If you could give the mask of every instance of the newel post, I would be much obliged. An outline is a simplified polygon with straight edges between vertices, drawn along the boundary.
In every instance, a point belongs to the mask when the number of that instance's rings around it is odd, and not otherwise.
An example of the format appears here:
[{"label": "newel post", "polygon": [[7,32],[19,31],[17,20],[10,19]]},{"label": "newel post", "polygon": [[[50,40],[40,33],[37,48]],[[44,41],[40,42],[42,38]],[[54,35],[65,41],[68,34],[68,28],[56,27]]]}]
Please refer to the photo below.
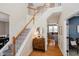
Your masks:
[{"label": "newel post", "polygon": [[15,43],[16,45],[16,39],[17,38],[13,37],[13,50],[12,48],[13,52],[13,56],[15,56],[16,52]]}]

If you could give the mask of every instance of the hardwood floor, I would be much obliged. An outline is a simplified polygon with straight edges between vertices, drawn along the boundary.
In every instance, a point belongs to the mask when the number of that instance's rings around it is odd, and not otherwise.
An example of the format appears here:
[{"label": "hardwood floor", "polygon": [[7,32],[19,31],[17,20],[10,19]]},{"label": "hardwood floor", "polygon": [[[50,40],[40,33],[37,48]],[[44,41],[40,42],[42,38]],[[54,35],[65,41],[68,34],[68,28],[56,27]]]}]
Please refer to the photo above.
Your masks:
[{"label": "hardwood floor", "polygon": [[48,47],[48,51],[45,52],[41,51],[33,51],[31,54],[31,56],[63,56],[57,44],[54,46],[50,46]]}]

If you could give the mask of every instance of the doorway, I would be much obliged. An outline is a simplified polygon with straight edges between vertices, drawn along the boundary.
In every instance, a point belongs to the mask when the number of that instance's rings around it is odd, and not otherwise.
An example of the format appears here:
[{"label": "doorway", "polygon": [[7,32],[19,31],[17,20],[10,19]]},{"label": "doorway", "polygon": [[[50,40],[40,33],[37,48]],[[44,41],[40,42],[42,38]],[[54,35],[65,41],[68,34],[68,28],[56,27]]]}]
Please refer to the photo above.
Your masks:
[{"label": "doorway", "polygon": [[79,42],[79,31],[78,33],[79,27],[78,29],[79,21],[79,16],[74,16],[72,17],[67,20],[67,25],[66,23],[67,27],[67,49],[69,50],[69,54],[68,52],[69,56],[79,56],[79,51],[78,53],[79,48],[78,50],[79,45],[78,40]]},{"label": "doorway", "polygon": [[9,15],[5,13],[1,12],[0,13],[0,51],[9,41]]},{"label": "doorway", "polygon": [[58,45],[58,25],[56,24],[52,24],[54,25],[48,25],[48,45],[51,46],[53,45],[54,47],[57,43]]}]

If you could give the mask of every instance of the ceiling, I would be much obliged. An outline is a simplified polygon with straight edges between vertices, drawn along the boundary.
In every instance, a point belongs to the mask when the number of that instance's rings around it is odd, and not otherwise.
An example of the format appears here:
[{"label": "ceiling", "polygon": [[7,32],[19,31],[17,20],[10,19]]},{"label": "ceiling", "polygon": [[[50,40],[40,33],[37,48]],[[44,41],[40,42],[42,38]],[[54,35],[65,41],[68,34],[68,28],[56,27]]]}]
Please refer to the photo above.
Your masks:
[{"label": "ceiling", "polygon": [[9,22],[9,15],[5,13],[1,12],[0,13],[0,21],[5,22]]},{"label": "ceiling", "polygon": [[58,13],[55,13],[49,16],[48,20],[50,20],[50,18],[59,18],[59,17],[61,14],[61,12],[56,12]]},{"label": "ceiling", "polygon": [[50,16],[49,17],[47,20],[48,24],[57,23],[58,23],[61,13],[60,12],[56,12],[58,13],[55,13]]}]

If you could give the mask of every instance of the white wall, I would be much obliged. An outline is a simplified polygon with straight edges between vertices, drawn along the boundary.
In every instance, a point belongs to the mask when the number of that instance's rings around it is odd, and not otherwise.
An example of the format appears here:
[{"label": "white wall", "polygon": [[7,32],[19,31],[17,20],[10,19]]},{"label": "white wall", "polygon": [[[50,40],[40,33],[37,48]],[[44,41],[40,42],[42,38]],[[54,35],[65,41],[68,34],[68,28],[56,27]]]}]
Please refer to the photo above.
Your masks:
[{"label": "white wall", "polygon": [[29,19],[26,19],[27,15],[27,4],[23,3],[4,3],[0,4],[0,11],[5,13],[9,15],[9,19],[10,25],[9,23],[10,29],[9,27],[10,33],[9,31],[10,35],[10,39],[13,37],[11,36],[15,36],[19,33],[16,32],[22,31],[21,30],[26,23],[26,21]]},{"label": "white wall", "polygon": [[60,18],[59,25],[62,26],[62,35],[59,35],[59,46],[63,54],[64,55],[68,55],[66,54],[67,46],[67,40],[66,39],[67,35],[66,24],[66,20],[70,17],[77,11],[79,11],[79,4],[77,3],[64,3],[62,4],[61,4],[63,8],[63,11]]}]

